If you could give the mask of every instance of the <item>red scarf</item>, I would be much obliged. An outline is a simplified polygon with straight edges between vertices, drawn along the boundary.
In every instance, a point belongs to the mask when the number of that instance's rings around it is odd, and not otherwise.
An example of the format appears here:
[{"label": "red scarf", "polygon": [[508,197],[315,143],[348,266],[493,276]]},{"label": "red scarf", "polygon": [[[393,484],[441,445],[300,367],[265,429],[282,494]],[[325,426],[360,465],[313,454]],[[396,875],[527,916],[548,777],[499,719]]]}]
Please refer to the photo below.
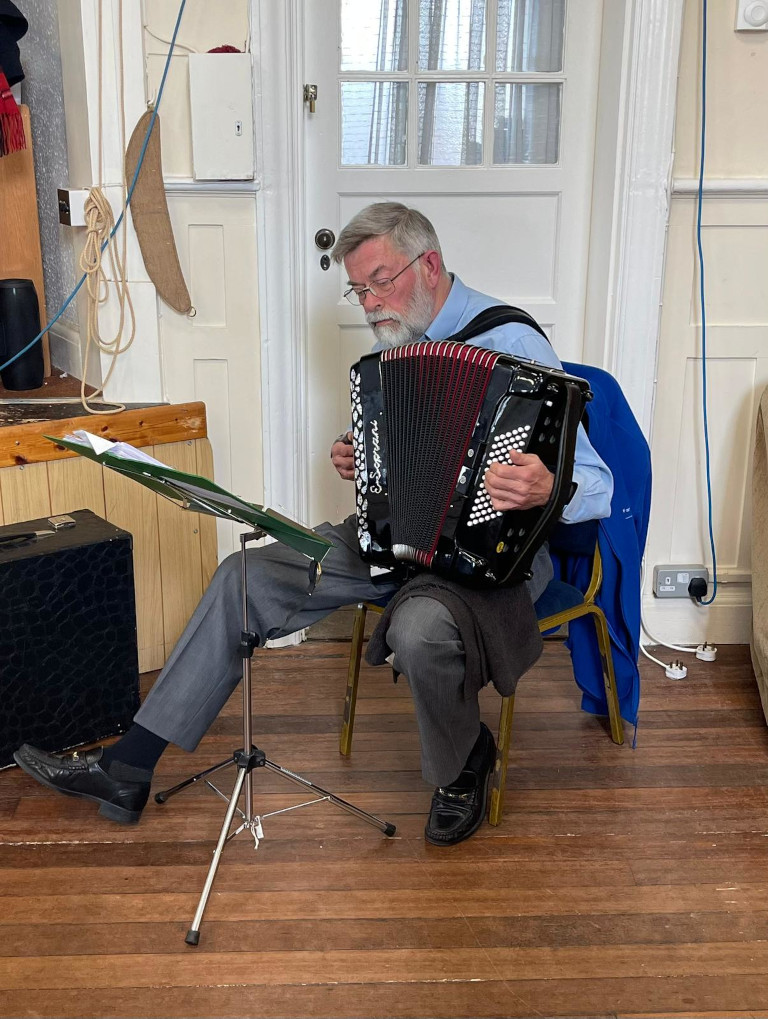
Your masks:
[{"label": "red scarf", "polygon": [[26,141],[23,123],[19,108],[11,91],[5,74],[0,69],[0,157],[26,148]]}]

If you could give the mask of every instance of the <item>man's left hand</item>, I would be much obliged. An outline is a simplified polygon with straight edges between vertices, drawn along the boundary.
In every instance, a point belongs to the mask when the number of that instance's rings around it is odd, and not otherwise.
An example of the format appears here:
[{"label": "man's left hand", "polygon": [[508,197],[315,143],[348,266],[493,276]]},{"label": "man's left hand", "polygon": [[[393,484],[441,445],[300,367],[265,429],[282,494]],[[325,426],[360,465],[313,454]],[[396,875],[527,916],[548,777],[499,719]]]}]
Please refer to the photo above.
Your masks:
[{"label": "man's left hand", "polygon": [[508,463],[492,462],[485,476],[485,486],[490,496],[495,511],[522,510],[545,505],[550,497],[554,482],[554,476],[547,468],[536,454],[525,454],[511,449],[508,455]]}]

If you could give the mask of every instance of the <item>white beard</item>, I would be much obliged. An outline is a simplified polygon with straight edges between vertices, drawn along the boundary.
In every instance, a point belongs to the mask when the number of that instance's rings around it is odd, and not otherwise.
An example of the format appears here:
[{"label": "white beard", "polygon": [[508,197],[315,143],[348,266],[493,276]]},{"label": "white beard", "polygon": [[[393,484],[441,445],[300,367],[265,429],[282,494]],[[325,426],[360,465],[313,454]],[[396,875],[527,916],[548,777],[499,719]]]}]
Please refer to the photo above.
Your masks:
[{"label": "white beard", "polygon": [[[386,348],[390,348],[419,340],[424,334],[434,318],[433,302],[431,293],[422,280],[419,279],[411,301],[403,314],[392,311],[386,312],[371,312],[366,315],[366,321],[373,329],[376,340]],[[395,324],[376,327],[376,323],[387,319],[392,320]]]}]

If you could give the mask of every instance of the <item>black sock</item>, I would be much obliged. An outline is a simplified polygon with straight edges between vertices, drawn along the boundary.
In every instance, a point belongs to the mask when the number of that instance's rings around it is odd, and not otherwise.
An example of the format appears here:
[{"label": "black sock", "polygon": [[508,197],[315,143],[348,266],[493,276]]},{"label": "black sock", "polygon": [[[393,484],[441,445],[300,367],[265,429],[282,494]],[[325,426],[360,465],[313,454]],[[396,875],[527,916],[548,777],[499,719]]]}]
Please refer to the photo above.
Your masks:
[{"label": "black sock", "polygon": [[112,746],[105,748],[100,763],[103,769],[111,773],[111,766],[118,762],[125,765],[151,773],[168,744],[168,742],[135,722],[128,731]]},{"label": "black sock", "polygon": [[480,732],[470,752],[462,770],[453,782],[449,783],[441,788],[451,787],[451,789],[464,791],[474,787],[474,777],[487,763],[489,741],[493,741],[492,734],[482,722]]},{"label": "black sock", "polygon": [[481,723],[481,728],[478,736],[465,764],[465,768],[475,771],[481,767],[487,756],[489,741],[492,740],[492,736],[486,726]]}]

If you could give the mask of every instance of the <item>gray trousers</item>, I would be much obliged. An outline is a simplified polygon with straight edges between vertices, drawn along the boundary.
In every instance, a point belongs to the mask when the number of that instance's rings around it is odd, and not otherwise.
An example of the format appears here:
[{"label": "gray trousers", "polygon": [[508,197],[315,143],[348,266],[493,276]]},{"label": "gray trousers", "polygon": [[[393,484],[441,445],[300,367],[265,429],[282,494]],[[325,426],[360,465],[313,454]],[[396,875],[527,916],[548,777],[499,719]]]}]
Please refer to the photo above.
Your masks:
[{"label": "gray trousers", "polygon": [[[223,560],[158,678],[135,717],[135,721],[158,736],[192,752],[242,678],[242,660],[237,653],[242,625],[240,553]],[[395,655],[395,667],[408,678],[414,702],[421,743],[423,777],[432,785],[448,785],[458,776],[480,731],[478,699],[463,699],[464,650],[454,620],[446,608],[430,598],[409,599],[392,617],[387,640]],[[323,562],[322,576],[313,594],[308,597],[308,560],[280,543],[247,550],[248,602],[249,627],[256,633],[258,645],[310,626],[343,605],[390,596],[399,585],[391,580],[372,582],[368,566],[359,558],[355,522],[352,516],[338,525],[322,524],[316,530],[335,544]]]}]

